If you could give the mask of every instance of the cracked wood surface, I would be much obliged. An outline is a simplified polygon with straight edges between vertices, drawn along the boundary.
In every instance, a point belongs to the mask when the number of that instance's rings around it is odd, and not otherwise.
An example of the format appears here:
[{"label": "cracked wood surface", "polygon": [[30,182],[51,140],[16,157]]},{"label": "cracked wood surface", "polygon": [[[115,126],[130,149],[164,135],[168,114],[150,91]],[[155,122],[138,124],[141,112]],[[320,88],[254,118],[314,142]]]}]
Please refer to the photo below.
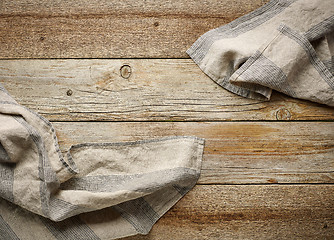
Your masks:
[{"label": "cracked wood surface", "polygon": [[0,81],[15,98],[22,104],[40,113],[45,117],[54,121],[194,121],[249,120],[334,120],[334,109],[323,105],[295,99],[276,93],[269,102],[248,99],[238,96],[225,90],[209,79],[191,60],[183,59],[171,59],[151,60],[147,59],[107,60],[95,59],[97,60],[0,60]]}]

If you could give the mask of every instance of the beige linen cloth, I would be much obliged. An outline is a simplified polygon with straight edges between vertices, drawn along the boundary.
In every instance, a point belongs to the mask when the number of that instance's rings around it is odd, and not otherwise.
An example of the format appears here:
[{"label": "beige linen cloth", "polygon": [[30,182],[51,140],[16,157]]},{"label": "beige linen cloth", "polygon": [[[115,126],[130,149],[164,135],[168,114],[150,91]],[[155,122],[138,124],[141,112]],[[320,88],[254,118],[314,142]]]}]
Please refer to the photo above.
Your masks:
[{"label": "beige linen cloth", "polygon": [[54,129],[49,121],[28,109],[18,104],[0,83],[0,239],[27,239],[31,240],[42,239],[74,240],[81,239],[112,239],[137,234],[147,234],[155,222],[183,196],[194,186],[199,176],[203,149],[203,140],[195,137],[167,137],[162,139],[120,143],[85,143],[72,146],[68,152],[63,156],[59,149]]},{"label": "beige linen cloth", "polygon": [[334,0],[272,0],[264,6],[228,24],[212,30],[202,35],[186,52],[205,73],[221,86],[232,92],[245,97],[262,100],[269,100],[273,89],[294,97],[334,106],[334,21]]}]

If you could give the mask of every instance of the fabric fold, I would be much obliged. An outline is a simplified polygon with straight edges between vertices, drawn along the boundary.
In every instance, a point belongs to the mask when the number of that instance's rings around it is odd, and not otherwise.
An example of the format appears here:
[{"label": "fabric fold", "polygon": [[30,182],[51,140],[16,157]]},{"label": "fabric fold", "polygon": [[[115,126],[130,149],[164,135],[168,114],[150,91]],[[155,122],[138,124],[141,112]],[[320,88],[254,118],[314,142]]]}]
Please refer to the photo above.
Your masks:
[{"label": "fabric fold", "polygon": [[[50,239],[112,239],[137,234],[147,234],[157,220],[193,187],[199,178],[204,144],[204,140],[196,137],[176,136],[132,142],[108,143],[86,143],[73,145],[68,152],[64,154],[60,151],[55,131],[50,122],[28,109],[18,104],[0,84],[0,198],[0,225],[9,227],[0,229],[0,237],[15,236],[19,239],[36,239],[43,235]],[[25,225],[28,221],[31,226],[29,231]]]},{"label": "fabric fold", "polygon": [[334,30],[334,11],[332,0],[272,0],[267,4],[252,12],[228,24],[212,30],[204,34],[188,49],[187,53],[202,70],[219,85],[232,92],[244,97],[262,100],[269,100],[273,89],[294,97],[334,106],[333,66]]},{"label": "fabric fold", "polygon": [[[322,61],[318,57],[315,50],[312,45],[305,36],[283,24],[277,29],[278,33],[270,43],[258,51],[251,57],[252,61],[248,64],[247,63],[233,73],[229,80],[233,84],[244,87],[269,99],[270,95],[269,89],[273,89],[296,98],[306,99],[316,102],[320,102],[329,105],[333,105],[334,91],[334,78],[332,74]],[[260,92],[264,88],[268,89],[267,93]],[[277,54],[276,49],[281,51]]]}]

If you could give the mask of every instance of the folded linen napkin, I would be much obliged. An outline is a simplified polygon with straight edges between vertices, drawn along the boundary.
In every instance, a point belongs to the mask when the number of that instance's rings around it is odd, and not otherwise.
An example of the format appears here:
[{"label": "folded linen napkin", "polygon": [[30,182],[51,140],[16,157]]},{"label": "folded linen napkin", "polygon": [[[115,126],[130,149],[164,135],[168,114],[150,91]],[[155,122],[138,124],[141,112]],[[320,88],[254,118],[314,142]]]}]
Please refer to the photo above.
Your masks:
[{"label": "folded linen napkin", "polygon": [[72,146],[64,156],[59,149],[55,132],[50,122],[32,111],[18,104],[0,83],[0,239],[25,239],[29,240],[42,239],[112,239],[137,234],[147,234],[155,222],[195,185],[200,173],[204,140],[196,137],[168,137],[160,139],[132,142],[110,143],[85,143]]},{"label": "folded linen napkin", "polygon": [[212,30],[203,35],[186,51],[194,61],[208,76],[221,86],[232,92],[245,97],[262,100],[269,100],[273,89],[294,97],[334,106],[334,13],[333,0],[273,0],[258,9],[228,24]]}]

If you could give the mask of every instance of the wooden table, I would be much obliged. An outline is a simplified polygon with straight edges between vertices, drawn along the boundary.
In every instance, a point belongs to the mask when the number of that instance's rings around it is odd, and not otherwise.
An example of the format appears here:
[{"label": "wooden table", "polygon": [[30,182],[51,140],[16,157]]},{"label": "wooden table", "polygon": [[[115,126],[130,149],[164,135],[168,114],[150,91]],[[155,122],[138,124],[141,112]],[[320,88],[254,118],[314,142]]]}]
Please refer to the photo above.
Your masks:
[{"label": "wooden table", "polygon": [[221,88],[212,81],[188,58],[185,51],[200,35],[213,28],[220,26],[261,6],[269,0],[210,0],[206,1],[194,0],[163,1],[145,0],[130,1],[102,0],[97,1],[83,0],[54,1],[50,0],[1,0],[0,8],[0,81],[19,102],[51,120],[56,128],[62,150],[68,149],[70,145],[85,142],[129,141],[175,135],[193,135],[206,139],[202,173],[197,186],[162,218],[153,228],[149,235],[131,237],[126,239],[183,239],[334,239],[334,108],[288,97],[275,92],[270,102],[263,102],[239,97]]}]

